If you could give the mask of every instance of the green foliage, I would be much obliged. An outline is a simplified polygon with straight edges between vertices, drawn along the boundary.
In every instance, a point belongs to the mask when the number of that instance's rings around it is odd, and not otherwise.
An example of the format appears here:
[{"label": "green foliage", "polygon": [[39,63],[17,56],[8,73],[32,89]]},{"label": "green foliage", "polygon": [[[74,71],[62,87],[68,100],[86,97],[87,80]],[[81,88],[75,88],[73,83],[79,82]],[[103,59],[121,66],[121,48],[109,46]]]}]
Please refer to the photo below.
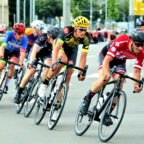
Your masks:
[{"label": "green foliage", "polygon": [[119,18],[118,7],[117,9],[118,0],[109,0],[107,1],[108,13],[108,19],[112,19],[117,20]]}]

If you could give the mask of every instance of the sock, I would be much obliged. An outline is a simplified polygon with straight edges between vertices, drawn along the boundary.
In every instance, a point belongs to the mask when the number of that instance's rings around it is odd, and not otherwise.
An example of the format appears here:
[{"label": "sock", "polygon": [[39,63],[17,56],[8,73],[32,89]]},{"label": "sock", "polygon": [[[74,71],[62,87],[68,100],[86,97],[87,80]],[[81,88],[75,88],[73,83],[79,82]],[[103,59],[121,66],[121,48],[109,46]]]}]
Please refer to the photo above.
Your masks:
[{"label": "sock", "polygon": [[90,90],[89,90],[87,94],[84,98],[90,101],[91,101],[92,97],[96,94]]},{"label": "sock", "polygon": [[48,85],[50,80],[48,77],[43,81],[43,84]]},{"label": "sock", "polygon": [[21,88],[21,86],[18,91],[18,94],[21,94],[24,89],[25,88]]},{"label": "sock", "polygon": [[8,79],[6,83],[6,86],[9,86],[10,80],[11,82],[12,77],[8,77]]}]

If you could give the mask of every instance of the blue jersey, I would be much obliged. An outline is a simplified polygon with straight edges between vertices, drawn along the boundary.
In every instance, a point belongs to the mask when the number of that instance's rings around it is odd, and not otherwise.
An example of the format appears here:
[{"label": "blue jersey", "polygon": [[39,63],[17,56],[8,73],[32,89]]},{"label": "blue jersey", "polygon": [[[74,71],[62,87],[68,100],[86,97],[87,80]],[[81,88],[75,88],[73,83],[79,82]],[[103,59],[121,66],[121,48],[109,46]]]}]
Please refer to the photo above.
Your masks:
[{"label": "blue jersey", "polygon": [[25,52],[27,47],[28,39],[25,35],[23,36],[21,40],[16,40],[14,36],[14,31],[9,31],[6,35],[6,36],[3,41],[3,44],[2,45],[6,46],[6,49],[11,52],[15,51],[19,51],[20,53],[20,51]]}]

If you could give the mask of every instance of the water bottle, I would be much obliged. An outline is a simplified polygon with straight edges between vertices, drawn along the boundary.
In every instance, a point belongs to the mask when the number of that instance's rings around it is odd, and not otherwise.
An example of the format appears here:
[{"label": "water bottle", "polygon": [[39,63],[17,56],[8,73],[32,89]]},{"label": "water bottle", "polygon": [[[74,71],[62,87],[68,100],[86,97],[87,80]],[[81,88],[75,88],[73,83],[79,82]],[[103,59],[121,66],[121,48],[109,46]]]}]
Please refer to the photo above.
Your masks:
[{"label": "water bottle", "polygon": [[98,110],[100,108],[104,100],[103,97],[100,97],[98,101],[97,108]]},{"label": "water bottle", "polygon": [[56,93],[58,88],[58,84],[56,84],[52,92],[51,93],[50,100],[49,98],[49,103],[50,105]]}]

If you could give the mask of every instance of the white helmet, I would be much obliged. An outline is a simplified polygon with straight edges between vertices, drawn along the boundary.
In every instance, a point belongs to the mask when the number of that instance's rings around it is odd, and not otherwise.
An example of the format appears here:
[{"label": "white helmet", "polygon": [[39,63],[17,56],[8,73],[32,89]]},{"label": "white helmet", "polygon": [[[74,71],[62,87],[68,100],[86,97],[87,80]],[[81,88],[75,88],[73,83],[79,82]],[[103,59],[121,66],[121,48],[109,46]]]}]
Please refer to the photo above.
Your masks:
[{"label": "white helmet", "polygon": [[40,20],[36,20],[32,22],[31,25],[33,27],[35,27],[40,30],[43,31],[45,26],[44,22]]}]

